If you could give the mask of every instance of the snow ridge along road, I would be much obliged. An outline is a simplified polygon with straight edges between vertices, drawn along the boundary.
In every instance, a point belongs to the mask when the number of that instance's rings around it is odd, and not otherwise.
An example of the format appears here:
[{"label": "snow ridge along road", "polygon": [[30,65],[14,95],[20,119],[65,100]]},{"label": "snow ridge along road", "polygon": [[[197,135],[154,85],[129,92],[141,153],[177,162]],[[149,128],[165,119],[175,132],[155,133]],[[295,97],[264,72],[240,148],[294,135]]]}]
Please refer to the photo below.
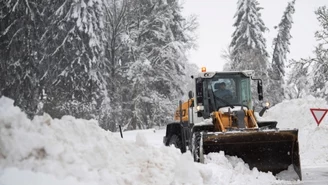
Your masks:
[{"label": "snow ridge along road", "polygon": [[137,185],[161,185],[204,184],[208,185],[221,184],[234,184],[238,185],[245,184],[259,185],[266,184],[328,184],[328,125],[328,119],[324,119],[318,127],[311,113],[309,108],[328,108],[326,101],[309,96],[303,99],[285,101],[269,109],[262,119],[271,120],[278,120],[278,128],[299,128],[300,151],[303,181],[291,181],[277,180],[272,174],[260,172],[256,169],[248,170],[248,165],[238,158],[231,156],[226,156],[222,153],[211,154],[206,157],[206,164],[194,163],[190,153],[181,154],[176,148],[163,146],[162,141],[165,132],[165,128],[124,132],[124,138],[120,139],[120,134],[105,131],[98,126],[96,120],[83,120],[68,116],[58,119],[53,119],[48,115],[39,116],[30,121],[18,107],[13,106],[13,100],[4,97],[0,98],[0,185],[21,185],[58,184],[83,185],[87,184],[96,185],[109,184],[126,185],[130,184]]}]

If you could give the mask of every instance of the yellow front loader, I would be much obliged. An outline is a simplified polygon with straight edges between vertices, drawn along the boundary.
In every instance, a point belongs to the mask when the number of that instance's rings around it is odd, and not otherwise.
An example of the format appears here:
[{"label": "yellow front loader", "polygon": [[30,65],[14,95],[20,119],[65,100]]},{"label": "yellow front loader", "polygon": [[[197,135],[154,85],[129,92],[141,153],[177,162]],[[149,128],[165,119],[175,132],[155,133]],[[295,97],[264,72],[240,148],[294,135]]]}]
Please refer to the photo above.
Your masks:
[{"label": "yellow front loader", "polygon": [[[196,162],[204,162],[205,156],[210,153],[223,151],[225,155],[236,156],[242,159],[248,164],[250,168],[256,167],[259,171],[271,172],[275,175],[287,169],[291,165],[301,181],[302,178],[299,152],[298,133],[298,129],[276,129],[277,121],[257,121],[252,101],[251,82],[256,81],[259,101],[263,101],[262,83],[261,79],[252,79],[252,71],[244,71],[242,72],[206,72],[200,73],[198,77],[193,77],[195,84],[195,90],[189,92],[189,100],[183,103],[181,101],[179,106],[175,113],[175,122],[168,124],[166,130],[166,134],[163,141],[166,146],[173,145],[180,148],[181,152],[191,151]],[[268,107],[264,107],[259,113],[260,117]],[[224,88],[224,94],[220,88]]]}]

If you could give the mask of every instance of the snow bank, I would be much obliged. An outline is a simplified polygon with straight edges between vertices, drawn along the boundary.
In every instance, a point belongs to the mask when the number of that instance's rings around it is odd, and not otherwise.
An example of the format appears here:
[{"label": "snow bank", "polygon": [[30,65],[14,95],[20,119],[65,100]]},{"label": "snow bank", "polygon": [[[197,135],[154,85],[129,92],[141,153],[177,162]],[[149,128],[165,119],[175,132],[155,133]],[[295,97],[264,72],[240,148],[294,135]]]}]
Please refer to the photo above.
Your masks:
[{"label": "snow bank", "polygon": [[243,185],[250,184],[254,185],[273,184],[277,184],[279,181],[276,181],[275,177],[270,173],[266,173],[260,172],[254,167],[253,170],[249,170],[249,166],[243,162],[241,158],[225,156],[223,152],[218,153],[220,154],[215,153],[211,153],[206,156],[205,163],[207,163],[206,167],[211,169],[213,176],[211,180],[211,184],[220,184],[239,185]]},{"label": "snow bank", "polygon": [[84,182],[82,182],[71,176],[66,177],[61,179],[59,179],[55,176],[50,174],[46,174],[41,172],[36,172],[28,170],[20,170],[16,168],[5,168],[2,176],[0,179],[0,184],[3,185],[21,185],[25,184],[42,185],[97,185],[96,183]]},{"label": "snow bank", "polygon": [[308,96],[304,98],[298,99],[286,100],[282,102],[267,110],[267,112],[263,115],[263,119],[268,120],[274,120],[278,121],[277,127],[281,129],[288,128],[295,128],[299,129],[299,137],[301,165],[312,166],[310,165],[328,164],[328,120],[327,115],[318,126],[309,108],[318,108],[327,109],[328,107],[327,102],[323,99],[314,98],[313,96]]},{"label": "snow bank", "polygon": [[[250,170],[247,165],[241,159],[234,157],[226,157],[223,153],[206,155],[205,164],[194,163],[190,153],[181,154],[177,148],[160,146],[154,147],[146,136],[146,131],[138,132],[133,141],[129,141],[120,138],[118,134],[105,131],[99,127],[95,120],[83,120],[68,116],[58,119],[53,119],[47,114],[37,117],[31,121],[26,116],[18,107],[14,107],[11,99],[1,97],[0,102],[0,185],[21,184],[47,184],[51,181],[55,184],[74,184],[79,185],[90,184],[141,185],[178,185],[182,184],[189,185],[195,184],[199,185],[204,184],[209,185],[220,184],[224,185],[233,184],[278,184],[284,181],[277,181],[271,173],[264,173],[254,169]],[[157,142],[162,142],[163,133],[160,133],[160,138],[156,138]],[[156,132],[154,129],[149,132]],[[48,183],[43,183],[46,179]],[[270,112],[274,111],[273,107]]]},{"label": "snow bank", "polygon": [[[0,169],[6,169],[3,173],[2,181],[6,180],[6,176],[13,174],[13,170],[7,170],[10,168],[18,168],[19,173],[26,174],[25,170],[46,174],[53,174],[59,181],[73,176],[77,182],[103,184],[168,184],[174,180],[174,172],[180,153],[174,148],[165,147],[157,148],[148,145],[144,138],[140,135],[135,143],[125,141],[110,132],[106,132],[98,126],[96,121],[92,120],[83,120],[74,118],[70,116],[64,116],[61,120],[53,119],[47,114],[36,118],[32,121],[28,119],[25,114],[18,107],[14,107],[12,100],[2,97],[0,101]],[[27,184],[31,181],[21,179],[22,184]]]}]

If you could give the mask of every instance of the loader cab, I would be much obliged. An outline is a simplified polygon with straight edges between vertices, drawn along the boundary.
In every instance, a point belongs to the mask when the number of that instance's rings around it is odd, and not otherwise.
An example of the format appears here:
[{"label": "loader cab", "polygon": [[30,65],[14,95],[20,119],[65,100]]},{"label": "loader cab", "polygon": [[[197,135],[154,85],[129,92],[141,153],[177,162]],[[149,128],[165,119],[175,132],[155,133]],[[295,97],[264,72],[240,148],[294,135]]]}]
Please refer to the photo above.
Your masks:
[{"label": "loader cab", "polygon": [[[251,82],[252,80],[250,74],[243,72],[208,72],[204,73],[201,73],[199,77],[195,79],[196,87],[195,92],[195,104],[197,111],[198,117],[209,118],[211,113],[218,110],[224,110],[233,109],[237,108],[252,109],[253,106],[251,90]],[[257,88],[262,90],[262,85]]]}]

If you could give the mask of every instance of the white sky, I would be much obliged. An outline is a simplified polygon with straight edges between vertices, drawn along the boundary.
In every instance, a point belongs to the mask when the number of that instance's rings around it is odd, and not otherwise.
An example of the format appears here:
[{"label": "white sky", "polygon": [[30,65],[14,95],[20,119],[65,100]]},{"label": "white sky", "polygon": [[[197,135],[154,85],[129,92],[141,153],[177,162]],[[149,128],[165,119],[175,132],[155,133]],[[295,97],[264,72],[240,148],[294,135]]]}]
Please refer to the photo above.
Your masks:
[{"label": "white sky", "polygon": [[[197,31],[198,38],[197,43],[198,47],[196,51],[192,51],[189,57],[189,61],[198,65],[199,67],[206,66],[208,70],[221,71],[224,63],[226,62],[221,58],[222,50],[227,48],[231,41],[231,36],[236,27],[233,27],[234,19],[233,17],[237,8],[237,0],[182,0],[184,9],[183,10],[183,15],[189,15],[194,14],[198,17],[199,27]],[[290,52],[287,56],[290,59],[294,59],[305,58],[313,55],[312,52],[316,43],[314,36],[314,32],[319,29],[319,24],[314,13],[314,12],[319,6],[328,5],[328,0],[296,0],[295,7],[295,12],[293,15],[294,24],[292,25],[291,34],[293,38],[291,39]],[[288,2],[292,0],[258,0],[260,7],[265,8],[261,10],[263,20],[266,27],[270,29],[264,35],[267,40],[267,50],[271,56],[272,54],[272,41],[277,33],[274,26],[279,24]]]}]

